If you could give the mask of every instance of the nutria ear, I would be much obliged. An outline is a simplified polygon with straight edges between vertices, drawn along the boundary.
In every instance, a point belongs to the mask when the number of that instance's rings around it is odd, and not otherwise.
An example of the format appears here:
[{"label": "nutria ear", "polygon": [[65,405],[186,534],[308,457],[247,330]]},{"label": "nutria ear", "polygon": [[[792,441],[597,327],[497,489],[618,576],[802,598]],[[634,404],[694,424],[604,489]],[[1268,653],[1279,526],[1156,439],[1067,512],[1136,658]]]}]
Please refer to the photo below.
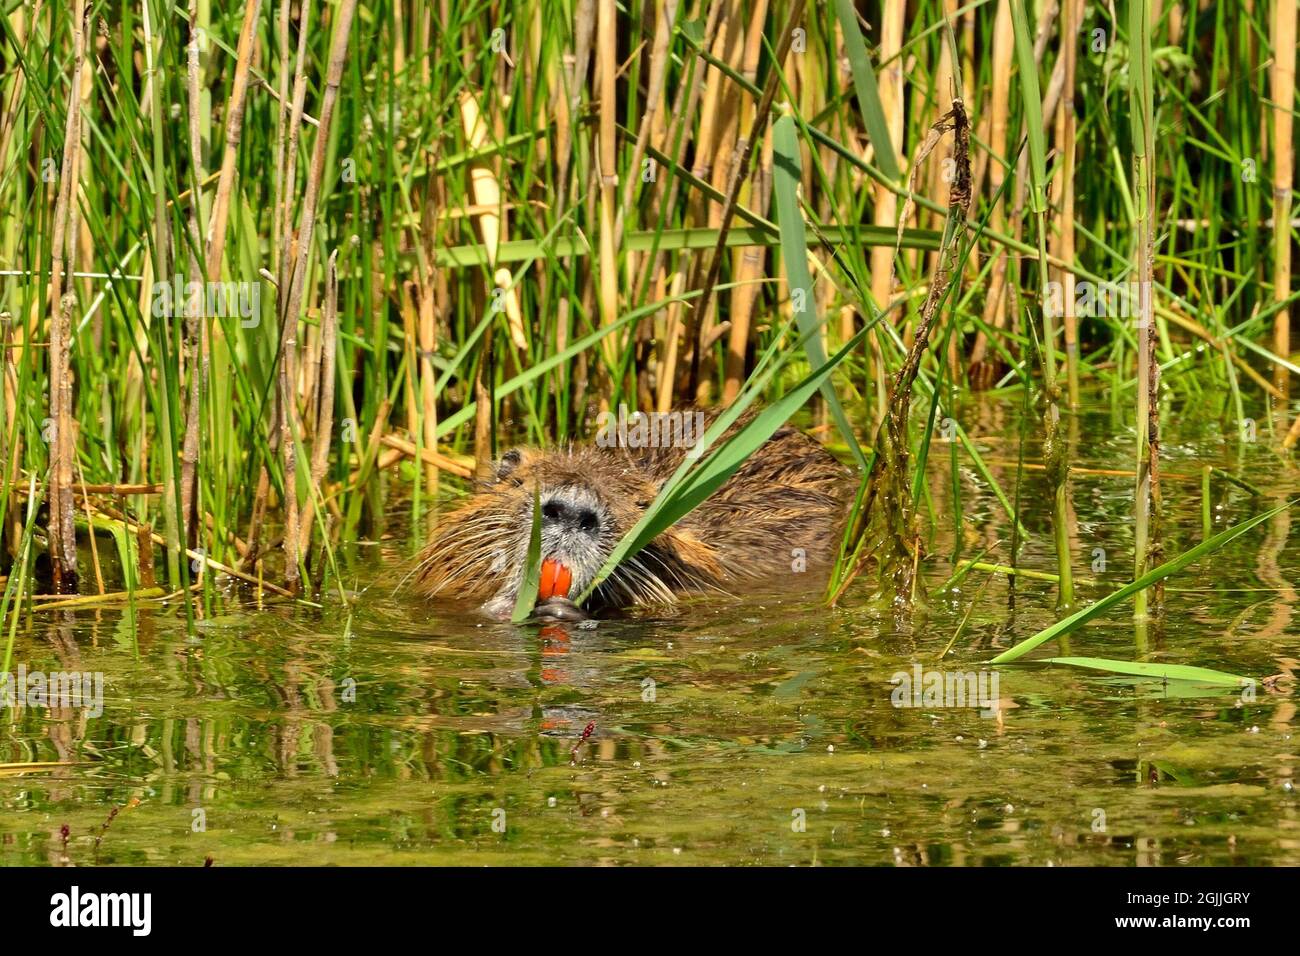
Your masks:
[{"label": "nutria ear", "polygon": [[509,479],[511,475],[515,473],[524,460],[524,452],[520,449],[514,448],[507,451],[493,464],[490,472],[483,484],[490,485]]}]

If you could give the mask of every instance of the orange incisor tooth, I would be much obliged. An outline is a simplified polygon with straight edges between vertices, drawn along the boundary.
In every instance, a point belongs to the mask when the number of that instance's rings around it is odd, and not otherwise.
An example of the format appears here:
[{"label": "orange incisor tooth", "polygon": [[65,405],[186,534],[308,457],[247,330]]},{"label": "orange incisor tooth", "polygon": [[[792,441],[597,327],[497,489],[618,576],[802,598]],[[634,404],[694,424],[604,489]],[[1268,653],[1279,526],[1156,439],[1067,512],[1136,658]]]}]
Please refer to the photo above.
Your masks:
[{"label": "orange incisor tooth", "polygon": [[539,599],[546,600],[551,597],[554,589],[555,573],[557,564],[553,559],[547,558],[542,563],[540,571],[539,590]]},{"label": "orange incisor tooth", "polygon": [[541,600],[548,600],[554,596],[567,597],[572,583],[572,575],[568,568],[552,558],[547,558],[542,562],[539,585],[539,596]]}]

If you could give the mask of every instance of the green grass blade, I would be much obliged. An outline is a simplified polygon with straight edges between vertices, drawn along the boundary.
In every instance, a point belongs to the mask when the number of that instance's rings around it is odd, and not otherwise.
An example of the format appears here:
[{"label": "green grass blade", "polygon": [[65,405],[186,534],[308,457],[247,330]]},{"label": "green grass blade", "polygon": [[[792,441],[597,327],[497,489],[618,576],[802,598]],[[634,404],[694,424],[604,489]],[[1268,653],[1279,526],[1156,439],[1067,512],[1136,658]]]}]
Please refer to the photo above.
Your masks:
[{"label": "green grass blade", "polygon": [[1203,557],[1210,554],[1293,505],[1293,500],[1248,519],[1199,544],[1175,558],[1157,567],[1138,579],[1030,637],[994,658],[991,664],[1003,664],[1017,660],[1047,641],[1071,633],[1129,597],[1174,574]]},{"label": "green grass blade", "polygon": [[1161,664],[1088,657],[1060,657],[1044,659],[1044,663],[1060,664],[1103,671],[1123,675],[1154,678],[1166,681],[1178,680],[1220,686],[1240,687],[1254,684],[1253,680],[1224,672],[1189,665]]},{"label": "green grass blade", "polygon": [[835,0],[835,6],[842,33],[856,93],[869,141],[873,144],[877,165],[886,176],[895,181],[900,179],[900,174],[878,90],[876,79],[859,26],[853,0]]},{"label": "green grass blade", "polygon": [[50,474],[47,470],[45,478],[41,483],[39,492],[34,472],[29,478],[27,513],[17,557],[8,577],[0,609],[0,633],[4,632],[4,625],[8,623],[8,634],[0,673],[9,673],[20,614],[19,606],[29,578],[32,547],[37,515],[45,498]]},{"label": "green grass blade", "polygon": [[1046,171],[1046,152],[1041,98],[1037,64],[1034,55],[1034,41],[1023,0],[1010,0],[1017,59],[1019,69],[1031,168],[1031,207],[1036,213],[1046,208],[1043,187],[1047,180]]},{"label": "green grass blade", "polygon": [[[797,191],[802,176],[798,137],[794,119],[788,115],[780,118],[773,128],[774,170],[773,190],[776,202],[782,241],[782,251],[796,316],[811,366],[815,372],[826,364],[825,347],[819,335],[813,332],[820,327],[816,310],[813,282],[809,269],[804,220],[800,211]],[[839,430],[859,467],[865,470],[867,462],[834,388],[827,377],[822,379],[822,393]]]},{"label": "green grass blade", "polygon": [[513,623],[521,623],[529,617],[535,605],[539,589],[541,554],[541,525],[540,488],[535,488],[530,536],[524,573],[519,589],[514,610],[511,619]]},{"label": "green grass blade", "polygon": [[[700,463],[667,483],[639,521],[615,547],[598,573],[576,603],[582,604],[600,583],[622,562],[642,549],[710,496],[826,382],[837,365],[862,341],[869,329],[864,328],[833,356],[782,397],[762,411],[742,427],[715,452]],[[749,401],[753,401],[759,392],[754,390],[749,393]]]}]

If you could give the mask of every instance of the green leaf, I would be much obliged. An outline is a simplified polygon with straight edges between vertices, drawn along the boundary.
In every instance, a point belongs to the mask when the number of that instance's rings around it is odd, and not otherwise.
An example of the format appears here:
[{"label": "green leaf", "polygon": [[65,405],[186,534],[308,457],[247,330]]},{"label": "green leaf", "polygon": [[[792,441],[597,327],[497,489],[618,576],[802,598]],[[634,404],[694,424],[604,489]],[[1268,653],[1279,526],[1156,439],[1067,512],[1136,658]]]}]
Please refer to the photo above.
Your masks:
[{"label": "green leaf", "polygon": [[1008,663],[1018,659],[1049,640],[1069,634],[1124,600],[1170,576],[1234,540],[1253,528],[1277,515],[1295,503],[1295,499],[1238,524],[1201,543],[1087,607],[1059,621],[994,658],[992,664]]},{"label": "green leaf", "polygon": [[1010,0],[1021,89],[1024,107],[1031,166],[1031,206],[1034,212],[1040,212],[1045,208],[1046,152],[1040,89],[1038,75],[1038,66],[1034,56],[1034,42],[1025,8],[1024,0]]},{"label": "green leaf", "polygon": [[1092,669],[1131,676],[1148,677],[1168,681],[1177,680],[1235,687],[1253,685],[1255,680],[1210,669],[1185,665],[1161,664],[1088,657],[1060,657],[1044,659],[1043,663],[1053,663]]},{"label": "green leaf", "polygon": [[535,605],[539,589],[541,554],[541,527],[540,488],[534,488],[533,512],[528,551],[523,575],[517,596],[515,608],[511,618],[512,623],[522,623],[530,616]]},{"label": "green leaf", "polygon": [[856,94],[869,140],[873,145],[876,161],[882,172],[893,181],[899,180],[901,175],[878,91],[876,79],[860,29],[853,0],[835,0],[836,15],[839,21],[852,74]]},{"label": "green leaf", "polygon": [[[818,332],[821,324],[817,314],[811,274],[809,270],[804,221],[800,210],[797,192],[802,177],[799,145],[794,118],[788,115],[779,118],[773,129],[774,173],[773,191],[775,195],[783,256],[795,313],[804,340],[809,362],[815,372],[826,364],[825,346]],[[834,388],[827,377],[822,380],[822,392],[837,426],[858,466],[865,470],[867,462]],[[797,300],[802,291],[802,302]]]},{"label": "green leaf", "polygon": [[[759,413],[742,427],[712,454],[693,467],[689,459],[664,486],[638,522],[613,549],[603,566],[576,602],[581,605],[592,592],[622,561],[635,554],[684,517],[716,491],[760,447],[828,380],[833,370],[862,340],[869,330],[870,326],[860,331],[833,356],[782,397]],[[731,425],[745,405],[756,399],[762,389],[750,389],[729,409],[729,417],[720,417],[701,441],[705,454],[714,436]]]}]

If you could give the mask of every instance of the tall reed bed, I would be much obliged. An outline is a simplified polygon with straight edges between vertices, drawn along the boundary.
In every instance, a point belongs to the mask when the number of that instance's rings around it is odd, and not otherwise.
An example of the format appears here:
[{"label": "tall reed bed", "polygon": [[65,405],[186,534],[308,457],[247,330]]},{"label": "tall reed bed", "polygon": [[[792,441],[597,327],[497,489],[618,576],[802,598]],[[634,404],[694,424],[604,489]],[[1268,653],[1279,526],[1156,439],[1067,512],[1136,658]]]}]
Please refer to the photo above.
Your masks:
[{"label": "tall reed bed", "polygon": [[[888,0],[808,5],[798,0],[478,0],[54,3],[32,0],[0,15],[0,310],[4,318],[0,505],[8,597],[72,590],[206,593],[224,575],[288,595],[320,591],[336,574],[335,550],[393,519],[415,528],[508,440],[565,441],[586,436],[600,410],[777,400],[814,380],[820,433],[870,478],[889,442],[890,576],[925,559],[912,519],[930,500],[921,475],[932,439],[951,439],[951,473],[968,466],[1014,516],[1014,494],[959,425],[958,404],[975,389],[1018,392],[1041,409],[1062,608],[1072,604],[1068,413],[1081,402],[1108,400],[1136,407],[1139,470],[1136,578],[1150,563],[1160,416],[1185,398],[1218,393],[1223,426],[1232,436],[1294,444],[1300,435],[1287,376],[1299,370],[1290,351],[1295,3],[1089,3],[1082,0]],[[836,581],[846,585],[872,550],[859,522]],[[764,354],[798,340],[797,352],[753,378]],[[832,378],[815,375],[848,342]]]}]

